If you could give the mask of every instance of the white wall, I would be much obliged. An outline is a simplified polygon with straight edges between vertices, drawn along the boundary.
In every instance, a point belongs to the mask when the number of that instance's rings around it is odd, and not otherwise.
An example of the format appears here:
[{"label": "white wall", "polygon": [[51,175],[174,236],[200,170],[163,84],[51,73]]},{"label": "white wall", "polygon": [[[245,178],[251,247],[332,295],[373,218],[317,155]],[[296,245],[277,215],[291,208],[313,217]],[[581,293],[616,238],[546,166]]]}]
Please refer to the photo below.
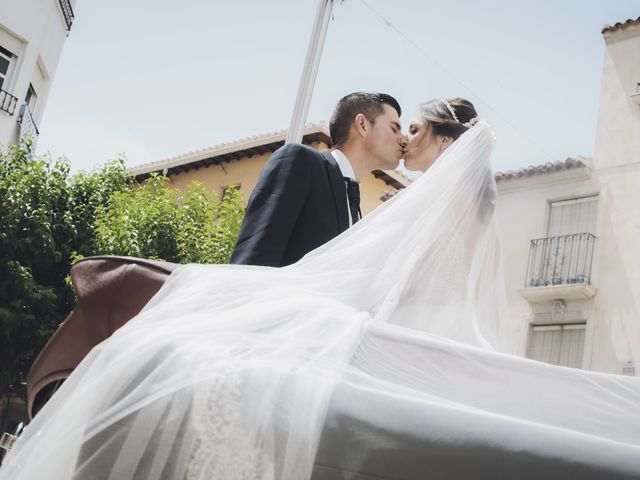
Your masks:
[{"label": "white wall", "polygon": [[638,91],[637,85],[640,80],[640,25],[631,25],[624,28],[604,34],[606,48],[603,69],[603,75],[594,160],[596,168],[603,168],[622,165],[637,161],[640,150],[640,107],[630,96]]},{"label": "white wall", "polygon": [[[562,299],[566,302],[565,321],[585,321],[587,325],[583,368],[621,374],[624,361],[631,360],[640,367],[640,187],[640,161],[617,171],[584,168],[514,180],[499,183],[498,217],[505,261],[508,306],[519,354],[525,355],[531,324],[537,319],[549,319],[554,299]],[[592,284],[596,290],[595,297],[587,300],[571,300],[558,295],[540,303],[532,304],[520,294],[525,285],[531,239],[546,237],[550,202],[594,195],[599,194],[599,205],[597,235],[598,239],[593,262]]]},{"label": "white wall", "polygon": [[626,168],[614,170],[608,169],[597,171],[599,180],[603,191],[604,203],[601,234],[599,236],[599,255],[596,260],[598,269],[597,284],[598,293],[594,302],[594,349],[590,367],[595,370],[620,372],[621,366],[625,360],[633,360],[636,368],[640,370],[640,158]]},{"label": "white wall", "polygon": [[637,92],[637,84],[640,80],[640,25],[629,25],[616,31],[603,33],[606,47],[603,69],[602,89],[594,158],[594,167],[606,200],[603,206],[603,225],[600,237],[598,288],[597,300],[594,305],[594,334],[593,355],[590,365],[594,370],[613,371],[619,372],[620,364],[626,360],[633,360],[638,375],[640,371],[640,105],[633,100],[632,95]]},{"label": "white wall", "polygon": [[[14,62],[13,71],[3,89],[18,98],[18,105],[12,117],[0,110],[0,144],[15,143],[18,139],[17,121],[19,108],[23,103],[30,83],[34,86],[38,99],[33,114],[36,125],[40,123],[47,101],[51,85],[67,35],[66,23],[58,0],[1,0],[0,5],[0,46],[16,51],[15,44],[18,51],[11,52],[19,58]],[[6,46],[5,42],[13,42],[12,47]],[[71,0],[72,7],[76,6],[76,0]]]},{"label": "white wall", "polygon": [[[521,355],[525,355],[531,324],[538,319],[550,319],[554,299],[565,300],[564,321],[586,321],[583,368],[599,371],[621,374],[625,361],[634,361],[636,375],[640,375],[640,107],[631,97],[640,79],[640,25],[631,25],[620,31],[604,34],[607,45],[605,57],[595,154],[591,166],[506,180],[498,183],[499,198],[497,212],[503,245],[509,312]],[[522,297],[524,287],[531,239],[546,237],[550,202],[593,195],[599,194],[597,239],[591,283],[597,292],[591,299],[564,299],[557,288],[546,301],[532,302]]]}]

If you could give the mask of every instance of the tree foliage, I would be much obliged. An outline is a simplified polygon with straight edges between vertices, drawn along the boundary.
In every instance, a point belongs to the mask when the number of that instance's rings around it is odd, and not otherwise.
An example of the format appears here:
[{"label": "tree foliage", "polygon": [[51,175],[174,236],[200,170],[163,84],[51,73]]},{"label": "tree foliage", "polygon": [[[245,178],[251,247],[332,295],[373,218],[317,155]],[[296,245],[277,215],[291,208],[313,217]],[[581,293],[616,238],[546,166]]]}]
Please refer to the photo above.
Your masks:
[{"label": "tree foliage", "polygon": [[74,299],[68,280],[71,265],[78,258],[96,255],[123,255],[185,263],[228,263],[243,216],[240,193],[234,188],[227,191],[222,201],[207,191],[202,184],[194,182],[183,196],[170,186],[168,177],[153,176],[139,186],[126,171],[123,158],[112,161],[92,172],[71,175],[68,161],[47,156],[31,156],[29,145],[24,143],[0,151],[0,396],[7,391],[24,395],[24,381],[31,364],[48,338],[73,307]]},{"label": "tree foliage", "polygon": [[227,190],[223,199],[219,201],[214,194],[208,193],[201,182],[192,182],[183,196],[169,185],[169,178],[153,174],[145,183],[113,194],[106,206],[98,209],[95,222],[98,251],[112,255],[127,255],[183,263],[228,263],[243,216],[240,192],[233,187]]},{"label": "tree foliage", "polygon": [[126,175],[123,160],[116,160],[89,174],[80,174],[70,178],[68,161],[61,159],[53,159],[48,156],[35,157],[30,154],[30,144],[23,143],[0,151],[0,394],[9,391],[22,394],[25,376],[37,353],[55,328],[73,307],[73,294],[66,281],[72,259],[75,255],[92,255],[95,251],[92,226],[97,207],[105,204],[111,193],[131,183],[131,179]]}]

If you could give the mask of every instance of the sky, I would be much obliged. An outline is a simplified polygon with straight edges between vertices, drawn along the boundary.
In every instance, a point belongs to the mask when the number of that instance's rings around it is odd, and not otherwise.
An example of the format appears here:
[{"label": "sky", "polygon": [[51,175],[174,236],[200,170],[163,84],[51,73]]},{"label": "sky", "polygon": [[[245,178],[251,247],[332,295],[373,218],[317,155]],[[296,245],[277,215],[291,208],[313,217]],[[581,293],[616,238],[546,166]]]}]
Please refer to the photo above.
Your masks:
[{"label": "sky", "polygon": [[[77,1],[75,8],[75,20],[64,47],[41,124],[37,150],[68,158],[74,170],[90,170],[124,153],[128,167],[159,160],[217,144],[284,129],[289,125],[318,0],[141,0]],[[341,96],[357,90],[386,92],[396,97],[403,107],[402,121],[406,131],[418,104],[434,98],[466,97],[494,128],[498,139],[493,157],[493,168],[502,171],[593,154],[604,52],[602,26],[640,16],[640,0],[544,0],[521,2],[502,0],[335,0],[307,121],[328,123],[334,105]]]}]

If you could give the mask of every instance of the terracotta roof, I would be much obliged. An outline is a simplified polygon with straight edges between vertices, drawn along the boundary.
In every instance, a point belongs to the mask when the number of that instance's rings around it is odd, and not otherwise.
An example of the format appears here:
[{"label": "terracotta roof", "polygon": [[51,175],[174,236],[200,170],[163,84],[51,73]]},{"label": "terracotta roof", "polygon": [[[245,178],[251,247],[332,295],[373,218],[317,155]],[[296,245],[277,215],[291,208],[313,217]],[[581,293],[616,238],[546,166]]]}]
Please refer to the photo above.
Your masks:
[{"label": "terracotta roof", "polygon": [[[136,180],[141,181],[148,177],[150,173],[155,172],[166,174],[176,174],[208,166],[213,164],[217,165],[250,156],[273,152],[284,145],[287,134],[287,130],[267,133],[244,138],[231,142],[216,145],[154,162],[138,165],[130,168],[129,172],[135,176]],[[308,124],[304,130],[303,143],[308,145],[315,142],[323,142],[330,146],[331,142],[328,129],[323,122],[318,124]]]},{"label": "terracotta roof", "polygon": [[412,183],[412,180],[404,174],[399,170],[375,170],[371,172],[374,177],[383,180],[387,185],[391,186],[397,190],[399,190],[408,186]]},{"label": "terracotta roof", "polygon": [[640,17],[636,18],[638,19],[627,19],[626,21],[622,22],[618,22],[613,25],[605,25],[602,30],[603,34],[627,27],[627,26],[638,25],[640,24]]},{"label": "terracotta roof", "polygon": [[518,169],[519,170],[511,170],[504,172],[495,172],[495,178],[496,182],[501,182],[513,179],[533,176],[547,174],[555,172],[569,170],[578,168],[587,167],[588,159],[584,157],[577,157],[575,158],[568,158],[564,161],[550,162],[542,165],[530,166]]},{"label": "terracotta roof", "polygon": [[380,201],[385,202],[397,194],[399,192],[396,190],[392,190],[394,191],[385,191],[380,195],[379,199]]},{"label": "terracotta roof", "polygon": [[408,184],[413,183],[414,180],[410,177],[404,173],[399,169],[397,169],[393,171],[395,174]]},{"label": "terracotta roof", "polygon": [[[216,165],[256,155],[273,152],[284,145],[288,130],[279,131],[243,138],[232,142],[220,144],[161,160],[131,167],[129,171],[138,181],[142,181],[155,171],[164,175],[177,174],[212,165]],[[322,142],[331,147],[330,133],[327,126],[323,122],[316,124],[308,124],[305,128],[302,143],[309,145],[315,142]],[[375,170],[372,174],[394,188],[401,189],[409,185],[413,181],[398,170],[391,171]]]}]

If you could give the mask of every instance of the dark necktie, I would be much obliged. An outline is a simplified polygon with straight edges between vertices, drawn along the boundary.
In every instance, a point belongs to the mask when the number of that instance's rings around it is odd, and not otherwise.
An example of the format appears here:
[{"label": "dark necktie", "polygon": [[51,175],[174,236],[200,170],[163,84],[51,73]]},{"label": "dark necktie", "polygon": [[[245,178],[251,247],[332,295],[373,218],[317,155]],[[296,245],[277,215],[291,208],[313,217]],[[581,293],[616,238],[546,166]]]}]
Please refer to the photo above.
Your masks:
[{"label": "dark necktie", "polygon": [[346,187],[349,207],[351,215],[352,220],[352,224],[354,224],[361,218],[360,207],[360,197],[359,184],[354,180],[347,177],[343,177],[346,183]]}]

